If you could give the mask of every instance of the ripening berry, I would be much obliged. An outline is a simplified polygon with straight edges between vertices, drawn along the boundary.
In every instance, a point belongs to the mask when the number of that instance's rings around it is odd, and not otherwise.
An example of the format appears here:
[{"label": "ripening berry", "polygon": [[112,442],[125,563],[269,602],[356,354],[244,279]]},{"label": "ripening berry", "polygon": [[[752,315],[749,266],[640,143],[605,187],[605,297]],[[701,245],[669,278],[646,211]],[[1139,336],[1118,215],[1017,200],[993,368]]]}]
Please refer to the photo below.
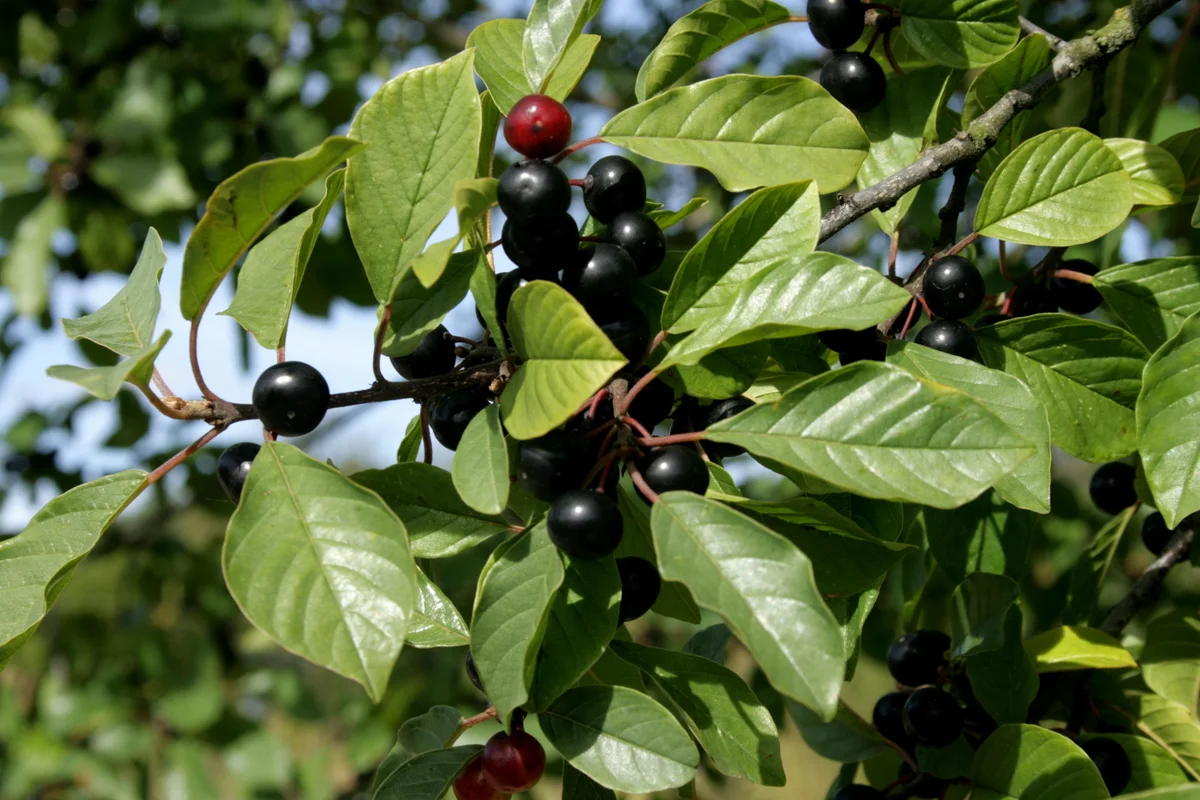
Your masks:
[{"label": "ripening berry", "polygon": [[531,159],[543,159],[557,154],[567,146],[570,140],[572,125],[570,113],[562,103],[547,95],[533,94],[524,97],[513,106],[506,118],[504,125],[504,138],[514,150]]}]

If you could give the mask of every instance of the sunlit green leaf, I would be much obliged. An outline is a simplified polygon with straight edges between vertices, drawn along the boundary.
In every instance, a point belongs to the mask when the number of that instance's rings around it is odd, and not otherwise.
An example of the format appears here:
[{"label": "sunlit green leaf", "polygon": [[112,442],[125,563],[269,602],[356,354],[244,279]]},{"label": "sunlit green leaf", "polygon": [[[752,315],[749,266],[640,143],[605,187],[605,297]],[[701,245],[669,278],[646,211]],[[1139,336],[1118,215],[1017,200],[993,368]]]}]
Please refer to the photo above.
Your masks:
[{"label": "sunlit green leaf", "polygon": [[1147,626],[1145,647],[1140,659],[1144,681],[1153,691],[1190,709],[1196,709],[1200,686],[1200,620],[1194,614],[1176,611],[1155,619]]},{"label": "sunlit green leaf", "polygon": [[[507,114],[519,99],[534,92],[524,71],[522,52],[526,24],[524,20],[512,19],[495,19],[486,21],[474,29],[468,38],[467,45],[476,49],[475,68],[487,87],[501,114]],[[543,93],[560,101],[565,100],[585,71],[600,40],[598,35],[582,34],[567,48]]]},{"label": "sunlit green leaf", "polygon": [[87,339],[125,356],[132,356],[140,353],[152,343],[161,300],[159,280],[166,261],[161,239],[154,228],[150,228],[137,263],[124,286],[103,306],[93,313],[74,319],[62,320],[65,333],[71,339]]},{"label": "sunlit green leaf", "polygon": [[115,398],[124,383],[128,382],[134,385],[144,387],[149,385],[154,368],[155,360],[171,336],[170,331],[164,331],[159,339],[140,352],[122,360],[113,366],[85,368],[71,365],[56,365],[48,368],[45,373],[50,377],[68,381],[79,385],[92,395],[102,400],[111,400]]},{"label": "sunlit green leaf", "polygon": [[466,624],[453,604],[432,580],[417,568],[417,587],[415,607],[409,621],[406,639],[407,644],[416,648],[455,647],[469,645],[469,634]]},{"label": "sunlit green leaf", "polygon": [[906,39],[918,52],[943,65],[964,69],[992,63],[1009,51],[1016,42],[1020,31],[1018,20],[1021,4],[1016,0],[902,0],[900,6],[903,22],[900,28]]},{"label": "sunlit green leaf", "polygon": [[[1008,92],[1026,83],[1048,66],[1054,54],[1044,36],[1037,34],[1024,38],[1008,53],[981,71],[968,88],[964,98],[961,123],[966,127],[999,101]],[[993,146],[980,160],[980,169],[985,178],[990,176],[1002,159],[1022,141],[1030,116],[1029,111],[1021,111],[1000,131]]]},{"label": "sunlit green leaf", "polygon": [[1187,318],[1200,310],[1200,259],[1192,255],[1134,262],[1104,269],[1094,279],[1094,285],[1121,320],[1149,349],[1154,350],[1178,332]]},{"label": "sunlit green leaf", "polygon": [[1099,800],[1110,796],[1099,771],[1084,751],[1067,737],[1035,725],[1004,725],[990,735],[977,752],[971,778],[976,787],[996,792],[1002,797],[1018,800]]},{"label": "sunlit green leaf", "polygon": [[467,426],[454,458],[451,473],[455,487],[464,503],[482,514],[499,515],[507,505],[510,483],[508,454],[498,408],[494,403],[475,416]]},{"label": "sunlit green leaf", "polygon": [[1162,147],[1136,139],[1118,139],[1110,138],[1103,141],[1118,157],[1132,180],[1133,202],[1139,205],[1162,206],[1180,202],[1184,189],[1184,176],[1175,158]]},{"label": "sunlit green leaf", "polygon": [[1078,626],[1064,626],[1046,631],[1025,640],[1024,645],[1026,651],[1035,661],[1039,673],[1067,671],[1085,668],[1102,669],[1118,669],[1136,667],[1136,661],[1114,638],[1097,629]]},{"label": "sunlit green leaf", "polygon": [[521,55],[525,74],[531,88],[536,92],[542,92],[548,85],[558,66],[571,46],[579,37],[584,26],[600,10],[601,0],[534,0],[525,25]]}]

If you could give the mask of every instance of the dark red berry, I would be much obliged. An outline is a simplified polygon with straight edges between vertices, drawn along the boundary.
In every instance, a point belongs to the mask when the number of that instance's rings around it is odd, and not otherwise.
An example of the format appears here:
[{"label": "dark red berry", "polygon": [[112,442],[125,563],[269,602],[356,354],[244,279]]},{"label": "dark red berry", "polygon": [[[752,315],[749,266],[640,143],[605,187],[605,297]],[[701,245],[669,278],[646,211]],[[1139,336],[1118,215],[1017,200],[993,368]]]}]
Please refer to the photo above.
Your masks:
[{"label": "dark red berry", "polygon": [[932,263],[926,271],[922,283],[922,292],[929,309],[935,316],[945,319],[960,319],[974,312],[982,301],[986,291],[983,278],[973,263],[959,256],[950,256]]},{"label": "dark red berry", "polygon": [[977,353],[974,335],[969,326],[958,320],[943,319],[934,321],[922,328],[915,338],[915,343],[946,353],[969,359],[974,358]]},{"label": "dark red berry", "polygon": [[471,419],[488,405],[488,395],[480,389],[467,389],[457,390],[434,401],[430,409],[430,424],[434,435],[441,444],[451,450],[456,450]]},{"label": "dark red berry", "polygon": [[860,52],[840,52],[834,54],[823,67],[820,76],[820,84],[837,100],[853,112],[860,114],[875,108],[883,100],[886,90],[886,76],[881,66],[870,56]]},{"label": "dark red berry", "polygon": [[455,346],[447,329],[440,324],[436,329],[423,336],[413,351],[409,355],[391,357],[390,361],[394,369],[407,380],[413,380],[431,377],[451,372],[456,362]]},{"label": "dark red berry", "polygon": [[579,230],[575,221],[567,212],[550,216],[531,226],[520,225],[508,219],[503,226],[501,239],[505,254],[516,264],[523,277],[529,280],[554,279],[559,272],[571,264],[579,251]]},{"label": "dark red berry", "polygon": [[898,745],[905,750],[911,752],[912,743],[903,726],[903,708],[911,692],[904,691],[886,693],[878,700],[873,709],[872,721],[877,731],[885,738]]},{"label": "dark red berry", "polygon": [[650,449],[638,462],[638,466],[647,484],[655,493],[660,495],[669,491],[687,491],[702,495],[706,492],[709,481],[709,472],[703,459],[693,446],[673,445],[665,447]]},{"label": "dark red berry", "polygon": [[500,175],[497,188],[498,204],[507,217],[520,225],[533,226],[567,213],[571,201],[570,187],[567,177],[559,168],[544,161],[529,160],[513,164]]},{"label": "dark red berry", "polygon": [[508,796],[495,788],[488,779],[483,769],[483,757],[479,757],[469,763],[462,774],[454,781],[453,788],[456,800],[503,800]]},{"label": "dark red berry", "polygon": [[624,249],[631,257],[637,268],[639,275],[646,276],[657,270],[665,258],[666,252],[665,236],[662,230],[652,218],[640,211],[626,211],[615,216],[609,226],[608,238],[613,243]]},{"label": "dark red berry", "polygon": [[607,243],[589,244],[577,252],[573,260],[567,264],[562,277],[562,285],[588,310],[601,310],[628,303],[632,298],[639,276],[634,262],[623,248]]},{"label": "dark red berry", "polygon": [[571,557],[586,559],[598,558],[612,553],[620,543],[623,532],[623,522],[617,503],[606,495],[584,489],[572,489],[559,496],[552,504],[547,515],[547,523],[551,540],[558,548]]},{"label": "dark red berry", "polygon": [[568,490],[580,487],[590,467],[588,455],[590,448],[581,436],[563,431],[553,431],[539,438],[520,442],[517,455],[516,476],[520,483],[536,498],[549,502]]},{"label": "dark red berry", "polygon": [[619,308],[609,316],[605,315],[596,320],[600,328],[618,350],[631,362],[636,362],[643,357],[650,341],[649,323],[645,315],[637,306],[630,304]]},{"label": "dark red berry", "polygon": [[1156,511],[1145,518],[1141,531],[1141,536],[1144,546],[1157,557],[1162,554],[1173,535],[1173,531],[1167,527],[1163,515]]},{"label": "dark red berry", "polygon": [[829,800],[886,800],[886,796],[881,792],[873,787],[861,784],[853,784],[842,787]]},{"label": "dark red berry", "polygon": [[257,379],[252,392],[252,404],[257,415],[266,429],[282,436],[300,436],[312,432],[322,420],[328,408],[330,396],[329,387],[321,373],[309,365],[299,361],[287,361],[269,366]]},{"label": "dark red berry", "polygon": [[481,677],[474,661],[472,653],[468,650],[466,658],[466,670],[469,680],[476,689],[482,693],[485,693]]},{"label": "dark red berry", "polygon": [[951,645],[950,637],[940,631],[918,630],[902,635],[890,647],[887,654],[888,669],[897,682],[904,686],[915,687],[939,682],[939,671],[948,665],[945,654]]},{"label": "dark red berry", "polygon": [[589,214],[599,222],[607,224],[622,212],[643,210],[647,195],[645,178],[636,165],[630,160],[620,156],[612,155],[600,159],[592,166],[584,180],[584,201]]},{"label": "dark red berry", "polygon": [[1087,739],[1080,746],[1096,766],[1111,796],[1115,797],[1124,792],[1132,776],[1131,762],[1125,749],[1116,741],[1109,738],[1100,737]]},{"label": "dark red berry", "polygon": [[[644,386],[634,398],[629,408],[629,415],[646,427],[652,429],[668,417],[675,402],[674,392],[668,384],[656,378]],[[630,381],[630,386],[648,372],[647,367],[641,367]]]},{"label": "dark red berry", "polygon": [[620,624],[639,618],[649,611],[656,601],[661,589],[661,577],[656,567],[647,560],[637,557],[625,557],[616,560],[621,582],[621,594],[619,617]]},{"label": "dark red berry", "polygon": [[216,473],[218,482],[229,498],[235,504],[239,502],[243,487],[254,459],[260,450],[260,445],[252,443],[237,443],[224,450],[218,458]]},{"label": "dark red berry", "polygon": [[937,687],[929,686],[914,691],[907,700],[903,709],[903,720],[906,733],[919,744],[933,748],[940,748],[948,746],[958,738],[963,729],[963,712],[957,701],[948,693]]},{"label": "dark red berry", "polygon": [[1057,303],[1047,287],[1037,283],[1032,283],[1017,289],[1010,309],[1014,317],[1022,317],[1042,313],[1055,313],[1058,309]]},{"label": "dark red berry", "polygon": [[1101,466],[1094,472],[1089,485],[1089,491],[1092,501],[1100,510],[1110,514],[1117,514],[1135,503],[1138,500],[1134,483],[1135,477],[1135,467],[1122,462],[1111,462]]},{"label": "dark red berry", "polygon": [[[1096,310],[1101,304],[1103,299],[1099,291],[1091,284],[1072,279],[1057,277],[1050,279],[1050,293],[1057,306],[1066,311],[1077,314],[1086,314]],[[1094,276],[1099,272],[1098,268],[1094,263],[1080,259],[1073,259],[1061,263],[1058,268]]]},{"label": "dark red berry", "polygon": [[806,9],[810,30],[821,45],[830,50],[844,50],[859,40],[865,28],[865,18],[866,8],[862,0],[809,0]]},{"label": "dark red berry", "polygon": [[526,791],[536,785],[544,773],[546,762],[545,750],[537,739],[522,730],[516,730],[511,733],[500,732],[491,737],[485,746],[482,758],[484,772],[491,784],[501,791],[510,794]]},{"label": "dark red berry", "polygon": [[532,94],[524,97],[515,104],[507,115],[504,125],[505,140],[516,151],[529,158],[547,158],[558,153],[568,145],[572,130],[572,120],[569,112],[563,104],[551,97],[539,94]]}]

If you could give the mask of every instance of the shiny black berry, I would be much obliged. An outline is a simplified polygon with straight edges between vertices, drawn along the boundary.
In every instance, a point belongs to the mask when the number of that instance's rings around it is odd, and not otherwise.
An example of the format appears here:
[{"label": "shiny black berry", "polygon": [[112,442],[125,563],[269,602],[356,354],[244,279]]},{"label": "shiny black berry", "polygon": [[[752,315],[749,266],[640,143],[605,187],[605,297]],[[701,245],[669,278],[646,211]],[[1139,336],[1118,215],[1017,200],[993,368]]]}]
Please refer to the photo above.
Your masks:
[{"label": "shiny black berry", "polygon": [[559,496],[548,510],[547,523],[550,537],[556,547],[571,557],[586,559],[598,558],[613,552],[621,541],[623,530],[622,518],[616,502],[609,496],[588,490],[572,489]]},{"label": "shiny black berry", "polygon": [[649,611],[656,601],[661,589],[661,577],[656,567],[647,560],[637,557],[626,557],[615,560],[620,577],[622,594],[620,599],[619,620],[620,624],[639,618]]},{"label": "shiny black berry", "polygon": [[703,459],[694,447],[681,445],[674,445],[665,447],[650,449],[638,462],[638,466],[648,486],[658,495],[670,491],[686,491],[704,495],[709,483],[709,472]]},{"label": "shiny black berry", "polygon": [[832,796],[831,800],[886,800],[886,796],[880,791],[871,786],[860,784],[852,784],[841,788]]},{"label": "shiny black berry", "polygon": [[1009,315],[995,313],[981,316],[976,321],[974,325],[975,329],[986,327],[1014,318]]},{"label": "shiny black berry", "polygon": [[328,408],[330,397],[329,387],[321,373],[309,365],[299,361],[287,361],[269,366],[257,379],[252,392],[252,403],[256,413],[266,429],[282,436],[301,436],[314,430],[322,420]]},{"label": "shiny black berry", "polygon": [[507,314],[512,297],[518,289],[528,284],[530,280],[526,278],[516,269],[499,275],[497,280],[496,295],[496,312],[502,326],[507,326]]},{"label": "shiny black berry", "polygon": [[628,252],[637,268],[639,275],[646,276],[658,269],[666,256],[666,245],[664,233],[655,221],[642,211],[626,211],[615,216],[610,223],[608,237],[611,242],[621,247]]},{"label": "shiny black berry", "polygon": [[237,443],[224,450],[218,458],[216,473],[218,482],[229,498],[235,504],[239,502],[243,487],[254,459],[261,449],[260,445],[252,443]]},{"label": "shiny black berry", "polygon": [[937,687],[930,686],[915,690],[908,698],[903,709],[903,720],[905,732],[919,744],[927,747],[938,748],[946,747],[958,738],[963,728],[963,711],[953,696]]},{"label": "shiny black berry", "polygon": [[624,249],[613,244],[597,243],[582,248],[566,266],[562,278],[562,285],[588,310],[601,310],[628,303],[631,299],[639,278],[637,269],[632,259]]},{"label": "shiny black berry", "polygon": [[1022,317],[1042,313],[1052,313],[1058,311],[1058,305],[1048,288],[1040,284],[1032,283],[1018,289],[1010,309],[1014,317]]},{"label": "shiny black berry", "polygon": [[859,40],[865,28],[865,17],[866,7],[861,0],[809,0],[806,11],[810,28],[814,36],[821,45],[830,50],[844,50]]},{"label": "shiny black berry", "polygon": [[[1067,278],[1056,277],[1052,277],[1049,288],[1052,298],[1061,309],[1076,314],[1087,314],[1097,309],[1101,304],[1103,299],[1099,291],[1091,284]],[[1099,272],[1098,268],[1094,263],[1080,259],[1073,259],[1061,263],[1058,268],[1094,276]]]},{"label": "shiny black berry", "polygon": [[[714,403],[703,410],[703,415],[700,421],[700,428],[707,428],[723,420],[733,416],[754,406],[755,402],[743,396],[738,396]],[[707,454],[713,458],[728,458],[737,456],[746,452],[744,447],[739,445],[705,441],[703,446]]]},{"label": "shiny black berry", "polygon": [[1131,465],[1121,462],[1111,462],[1101,466],[1094,472],[1089,484],[1089,492],[1093,502],[1100,510],[1110,514],[1117,514],[1135,503],[1138,500],[1134,483],[1135,477],[1135,468]]},{"label": "shiny black berry", "polygon": [[[629,408],[629,414],[648,429],[652,429],[668,417],[675,402],[674,390],[660,378],[650,382],[636,395]],[[630,386],[648,372],[648,367],[642,367],[635,374],[634,378],[630,380]]]},{"label": "shiny black berry", "polygon": [[929,266],[923,278],[922,285],[923,296],[933,315],[945,319],[960,319],[974,312],[985,296],[985,284],[982,276],[973,263],[957,255],[940,259]]},{"label": "shiny black berry", "polygon": [[1132,768],[1130,760],[1124,748],[1115,740],[1102,737],[1089,739],[1079,745],[1096,766],[1111,796],[1115,797],[1124,791],[1132,776]]},{"label": "shiny black berry", "polygon": [[903,726],[903,709],[910,693],[906,691],[888,693],[879,698],[873,709],[872,716],[872,721],[877,731],[885,738],[910,752],[912,743]]},{"label": "shiny black berry", "polygon": [[620,213],[630,211],[642,211],[647,197],[646,181],[640,169],[630,160],[620,156],[612,155],[600,159],[592,166],[584,180],[584,201],[589,214],[601,223],[608,224]]},{"label": "shiny black berry", "polygon": [[523,487],[537,498],[549,502],[570,489],[578,488],[582,483],[591,465],[588,458],[589,448],[585,440],[579,435],[563,431],[553,431],[539,438],[520,442],[516,462],[516,477]]},{"label": "shiny black berry", "polygon": [[431,377],[449,372],[453,369],[456,359],[454,342],[450,339],[448,330],[440,324],[436,329],[426,334],[418,343],[417,347],[408,355],[391,357],[390,361],[394,369],[407,380],[413,380]]},{"label": "shiny black berry", "polygon": [[523,277],[529,280],[552,279],[573,261],[579,249],[579,231],[576,221],[567,213],[552,214],[532,225],[522,225],[507,219],[502,229],[501,240],[505,253],[517,266]]},{"label": "shiny black berry", "polygon": [[522,225],[535,225],[545,220],[567,212],[571,198],[569,181],[566,176],[559,168],[544,161],[529,160],[513,164],[500,175],[497,190],[497,198],[500,207],[507,217]]},{"label": "shiny black berry", "polygon": [[488,395],[481,390],[468,388],[457,390],[434,401],[430,409],[430,424],[434,435],[441,444],[451,450],[456,450],[468,424],[475,415],[488,405]]},{"label": "shiny black berry", "polygon": [[968,359],[974,358],[977,352],[974,335],[970,327],[958,320],[943,319],[934,321],[922,328],[915,338],[916,343],[942,352]]},{"label": "shiny black berry", "polygon": [[472,655],[469,650],[466,657],[466,671],[469,679],[473,686],[480,692],[484,692],[483,684]]},{"label": "shiny black berry", "polygon": [[607,316],[601,316],[596,320],[599,326],[612,343],[629,361],[634,362],[641,360],[649,344],[650,338],[649,323],[644,313],[636,306],[630,304],[619,308]]},{"label": "shiny black berry", "polygon": [[820,83],[833,97],[853,112],[860,114],[875,108],[883,100],[886,90],[886,76],[881,66],[870,56],[860,52],[840,52],[834,54],[821,69]]},{"label": "shiny black berry", "polygon": [[1141,531],[1141,537],[1145,547],[1156,556],[1161,555],[1172,537],[1173,531],[1167,528],[1163,515],[1156,511],[1145,518]]},{"label": "shiny black berry", "polygon": [[902,635],[890,647],[887,654],[888,669],[897,682],[904,686],[915,687],[938,682],[940,670],[947,666],[945,654],[951,645],[950,637],[940,631],[918,630]]}]

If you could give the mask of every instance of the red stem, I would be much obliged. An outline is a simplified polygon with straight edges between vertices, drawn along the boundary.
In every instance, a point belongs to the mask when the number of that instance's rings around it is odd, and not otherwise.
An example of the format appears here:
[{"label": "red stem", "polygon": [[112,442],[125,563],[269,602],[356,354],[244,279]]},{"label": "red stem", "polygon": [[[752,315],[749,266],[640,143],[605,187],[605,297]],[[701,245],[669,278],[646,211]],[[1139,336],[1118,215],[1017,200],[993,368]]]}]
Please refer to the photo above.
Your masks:
[{"label": "red stem", "polygon": [[625,422],[638,431],[642,437],[649,438],[654,438],[653,432],[649,430],[633,417],[627,415],[624,419]]},{"label": "red stem", "polygon": [[383,309],[374,342],[372,362],[373,371],[376,382],[380,385],[387,385],[389,382],[384,376],[381,370],[381,351],[383,340],[391,318],[391,305],[389,304]]},{"label": "red stem", "polygon": [[1087,284],[1092,284],[1094,281],[1094,277],[1086,273],[1065,269],[1058,269],[1053,274],[1053,276],[1076,281]]},{"label": "red stem", "polygon": [[646,362],[653,353],[666,339],[668,335],[667,331],[663,330],[658,333],[652,340],[648,346],[646,351],[638,362],[634,367],[636,369]]},{"label": "red stem", "polygon": [[595,419],[601,401],[608,396],[609,392],[607,388],[603,388],[595,393],[590,404],[588,411],[590,418]]},{"label": "red stem", "polygon": [[650,487],[641,473],[633,459],[627,459],[625,463],[633,483],[652,504],[659,502],[659,495]]},{"label": "red stem", "polygon": [[225,426],[217,426],[212,428],[197,440],[166,461],[147,476],[143,483],[147,487],[155,483],[176,467],[205,446],[225,430]]},{"label": "red stem", "polygon": [[916,302],[910,303],[909,312],[899,337],[901,340],[905,337],[911,326],[914,320],[914,318],[918,305]]},{"label": "red stem", "polygon": [[892,51],[890,40],[892,29],[888,29],[883,35],[883,47],[885,56],[893,70],[897,75],[902,76],[905,74],[904,70],[901,68]]},{"label": "red stem", "polygon": [[706,431],[699,431],[695,432],[675,434],[663,436],[657,436],[649,435],[636,439],[637,443],[644,446],[654,447],[705,441],[706,435]]},{"label": "red stem", "polygon": [[891,237],[889,249],[888,262],[888,276],[891,280],[896,278],[896,264],[898,252],[900,235],[899,225]]},{"label": "red stem", "polygon": [[617,418],[623,418],[628,412],[630,405],[643,388],[658,377],[659,373],[651,369],[637,381],[629,390],[624,398],[624,402],[621,408],[615,409]]},{"label": "red stem", "polygon": [[939,259],[956,255],[977,240],[980,235],[978,232],[971,232],[957,243],[947,250],[938,256]]},{"label": "red stem", "polygon": [[599,137],[593,137],[576,143],[568,147],[553,158],[551,163],[557,164],[574,153],[589,146],[596,144],[603,143],[603,139]]},{"label": "red stem", "polygon": [[607,430],[613,429],[617,425],[617,421],[615,420],[609,420],[588,433],[584,434],[584,439],[591,439],[595,438]]}]

